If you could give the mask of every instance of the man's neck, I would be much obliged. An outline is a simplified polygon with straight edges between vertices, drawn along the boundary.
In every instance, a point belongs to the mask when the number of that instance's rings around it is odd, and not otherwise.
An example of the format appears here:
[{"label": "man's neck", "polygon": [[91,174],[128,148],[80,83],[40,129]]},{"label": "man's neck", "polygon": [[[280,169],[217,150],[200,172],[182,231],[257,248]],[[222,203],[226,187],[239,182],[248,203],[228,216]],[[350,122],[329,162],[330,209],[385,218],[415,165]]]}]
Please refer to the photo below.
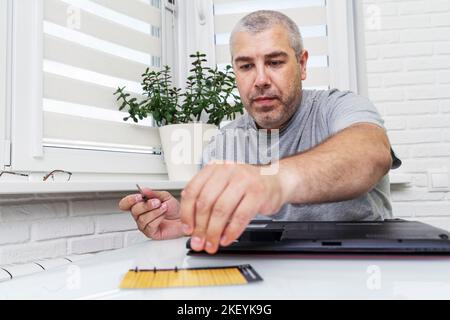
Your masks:
[{"label": "man's neck", "polygon": [[266,130],[269,132],[272,130],[279,130],[279,132],[283,132],[284,130],[289,124],[293,117],[294,117],[301,107],[301,103],[303,98],[303,91],[302,93],[299,100],[299,101],[296,105],[296,107],[294,111],[287,120],[282,123],[278,128],[265,128],[261,126],[255,121],[254,120],[257,129],[260,130]]},{"label": "man's neck", "polygon": [[285,128],[289,123],[292,118],[295,114],[295,111],[294,114],[286,121],[280,126],[276,128],[265,128],[261,126],[255,121],[256,128],[259,130],[267,130],[269,132],[273,131],[271,130],[276,130],[283,131]]}]

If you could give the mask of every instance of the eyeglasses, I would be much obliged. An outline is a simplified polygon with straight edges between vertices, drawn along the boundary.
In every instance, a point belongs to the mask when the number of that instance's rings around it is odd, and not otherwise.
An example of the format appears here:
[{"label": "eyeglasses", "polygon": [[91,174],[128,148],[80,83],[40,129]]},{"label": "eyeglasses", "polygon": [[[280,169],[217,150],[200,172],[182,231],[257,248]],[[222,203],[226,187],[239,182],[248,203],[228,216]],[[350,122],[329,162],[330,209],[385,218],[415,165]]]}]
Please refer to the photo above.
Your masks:
[{"label": "eyeglasses", "polygon": [[7,171],[1,171],[0,173],[0,177],[5,174],[15,175],[28,177],[29,176],[28,174],[24,174],[15,172]]},{"label": "eyeglasses", "polygon": [[47,174],[43,177],[43,181],[47,181],[51,176],[53,182],[54,181],[59,182],[70,181],[72,174],[72,173],[67,171],[61,170],[54,170]]},{"label": "eyeglasses", "polygon": [[[48,181],[51,177],[52,181],[59,182],[65,182],[70,181],[72,174],[73,173],[63,170],[53,170],[45,175],[43,178],[43,181]],[[31,176],[28,174],[10,171],[1,171],[0,173],[0,177],[7,174],[12,175],[14,175],[27,177]]]}]

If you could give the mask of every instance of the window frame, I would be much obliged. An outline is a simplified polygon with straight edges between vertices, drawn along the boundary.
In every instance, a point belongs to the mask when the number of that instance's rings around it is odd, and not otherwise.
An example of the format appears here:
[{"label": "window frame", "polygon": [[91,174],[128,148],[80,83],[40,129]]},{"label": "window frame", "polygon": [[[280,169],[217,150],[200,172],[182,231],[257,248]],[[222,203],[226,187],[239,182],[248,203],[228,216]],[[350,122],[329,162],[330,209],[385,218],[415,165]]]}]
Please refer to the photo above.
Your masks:
[{"label": "window frame", "polygon": [[350,1],[327,1],[327,15],[328,35],[329,51],[336,54],[329,54],[330,82],[330,87],[342,90],[350,90],[359,94],[358,81],[357,51],[355,32],[355,19],[356,12],[354,9],[354,0]]},{"label": "window frame", "polygon": [[[43,50],[43,34],[44,4],[43,0],[15,0],[13,4],[12,13],[13,33],[12,31],[13,45],[12,70],[14,76],[12,83],[12,138],[11,169],[15,171],[30,172],[39,172],[50,171],[58,168],[74,172],[119,174],[123,179],[123,174],[143,174],[160,179],[162,175],[166,177],[166,169],[162,156],[155,154],[142,154],[87,150],[44,147],[43,142]],[[165,8],[165,1],[161,1],[161,9]],[[158,136],[158,129],[154,128],[154,134]]]},{"label": "window frame", "polygon": [[[161,66],[169,65],[172,71],[172,80],[174,84],[178,83],[178,75],[174,71],[178,69],[179,61],[179,54],[177,48],[178,31],[177,21],[178,5],[177,3],[173,4],[168,1],[170,0],[161,0],[161,11],[162,15],[161,20],[161,38],[162,42],[161,59]],[[168,13],[172,15],[169,19],[172,21],[173,33],[170,35],[167,34],[167,28],[168,19],[167,15]],[[173,54],[173,61],[169,61],[168,56],[169,52]],[[172,41],[167,40],[171,38]]]},{"label": "window frame", "polygon": [[8,88],[10,81],[10,66],[9,62],[10,48],[10,18],[11,0],[0,1],[0,47],[5,49],[0,51],[0,129],[0,154],[0,168],[3,169],[10,165],[10,122],[8,118],[9,110],[9,105],[8,101],[9,99]]}]

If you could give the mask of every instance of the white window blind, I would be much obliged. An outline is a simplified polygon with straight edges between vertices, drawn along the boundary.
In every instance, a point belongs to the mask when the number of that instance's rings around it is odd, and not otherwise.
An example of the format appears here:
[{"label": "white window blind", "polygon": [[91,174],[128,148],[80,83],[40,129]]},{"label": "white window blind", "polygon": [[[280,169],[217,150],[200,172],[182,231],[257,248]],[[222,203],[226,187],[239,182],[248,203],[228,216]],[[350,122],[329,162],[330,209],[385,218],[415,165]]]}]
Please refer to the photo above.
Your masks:
[{"label": "white window blind", "polygon": [[12,10],[13,31],[12,58],[12,91],[11,170],[29,172],[48,172],[55,169],[62,169],[76,173],[72,180],[86,173],[128,175],[137,174],[159,179],[166,177],[166,169],[160,151],[160,142],[157,128],[152,126],[152,121],[148,119],[138,123],[122,121],[129,113],[118,111],[119,103],[113,94],[118,87],[124,87],[134,98],[142,95],[140,82],[145,69],[158,70],[166,63],[163,47],[164,41],[173,30],[165,30],[164,25],[167,15],[168,0],[14,0]]},{"label": "white window blind", "polygon": [[161,66],[162,47],[161,16],[161,0],[44,0],[44,13],[43,30],[44,34],[43,89],[43,147],[71,148],[125,152],[150,153],[158,151],[159,141],[150,120],[143,121],[137,125],[131,122],[126,123],[122,120],[128,113],[118,111],[118,104],[113,93],[117,87],[126,86],[129,93],[138,98],[141,91],[140,83],[142,74],[147,67],[157,71]]},{"label": "white window blind", "polygon": [[282,0],[278,1],[268,0],[214,0],[215,31],[216,53],[216,61],[219,67],[232,63],[229,48],[229,39],[231,31],[237,22],[248,13],[258,10],[274,10],[279,11],[285,14],[295,21],[298,25],[304,41],[304,47],[309,51],[310,57],[308,64],[308,78],[303,84],[305,88],[326,89],[330,87],[329,49],[328,41],[327,12],[327,4],[325,0]]}]

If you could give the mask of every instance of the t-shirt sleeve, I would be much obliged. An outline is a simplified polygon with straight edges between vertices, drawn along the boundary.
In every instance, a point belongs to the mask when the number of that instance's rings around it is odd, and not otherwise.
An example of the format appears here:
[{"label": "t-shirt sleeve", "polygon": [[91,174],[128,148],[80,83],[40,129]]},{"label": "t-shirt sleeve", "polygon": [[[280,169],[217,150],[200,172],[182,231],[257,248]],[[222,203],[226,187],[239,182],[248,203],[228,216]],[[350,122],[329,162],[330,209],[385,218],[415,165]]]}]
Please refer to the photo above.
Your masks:
[{"label": "t-shirt sleeve", "polygon": [[[330,91],[330,92],[326,106],[326,115],[327,123],[331,136],[346,128],[358,123],[371,123],[377,125],[385,130],[384,121],[373,103],[368,99],[348,91],[343,92],[336,90]],[[402,162],[396,156],[391,147],[391,155],[393,160],[392,169],[395,169],[401,166]]]},{"label": "t-shirt sleeve", "polygon": [[329,93],[326,106],[326,115],[327,123],[331,136],[346,128],[358,123],[371,123],[377,125],[385,130],[384,122],[374,104],[368,99],[348,91],[342,91],[334,90]]}]

